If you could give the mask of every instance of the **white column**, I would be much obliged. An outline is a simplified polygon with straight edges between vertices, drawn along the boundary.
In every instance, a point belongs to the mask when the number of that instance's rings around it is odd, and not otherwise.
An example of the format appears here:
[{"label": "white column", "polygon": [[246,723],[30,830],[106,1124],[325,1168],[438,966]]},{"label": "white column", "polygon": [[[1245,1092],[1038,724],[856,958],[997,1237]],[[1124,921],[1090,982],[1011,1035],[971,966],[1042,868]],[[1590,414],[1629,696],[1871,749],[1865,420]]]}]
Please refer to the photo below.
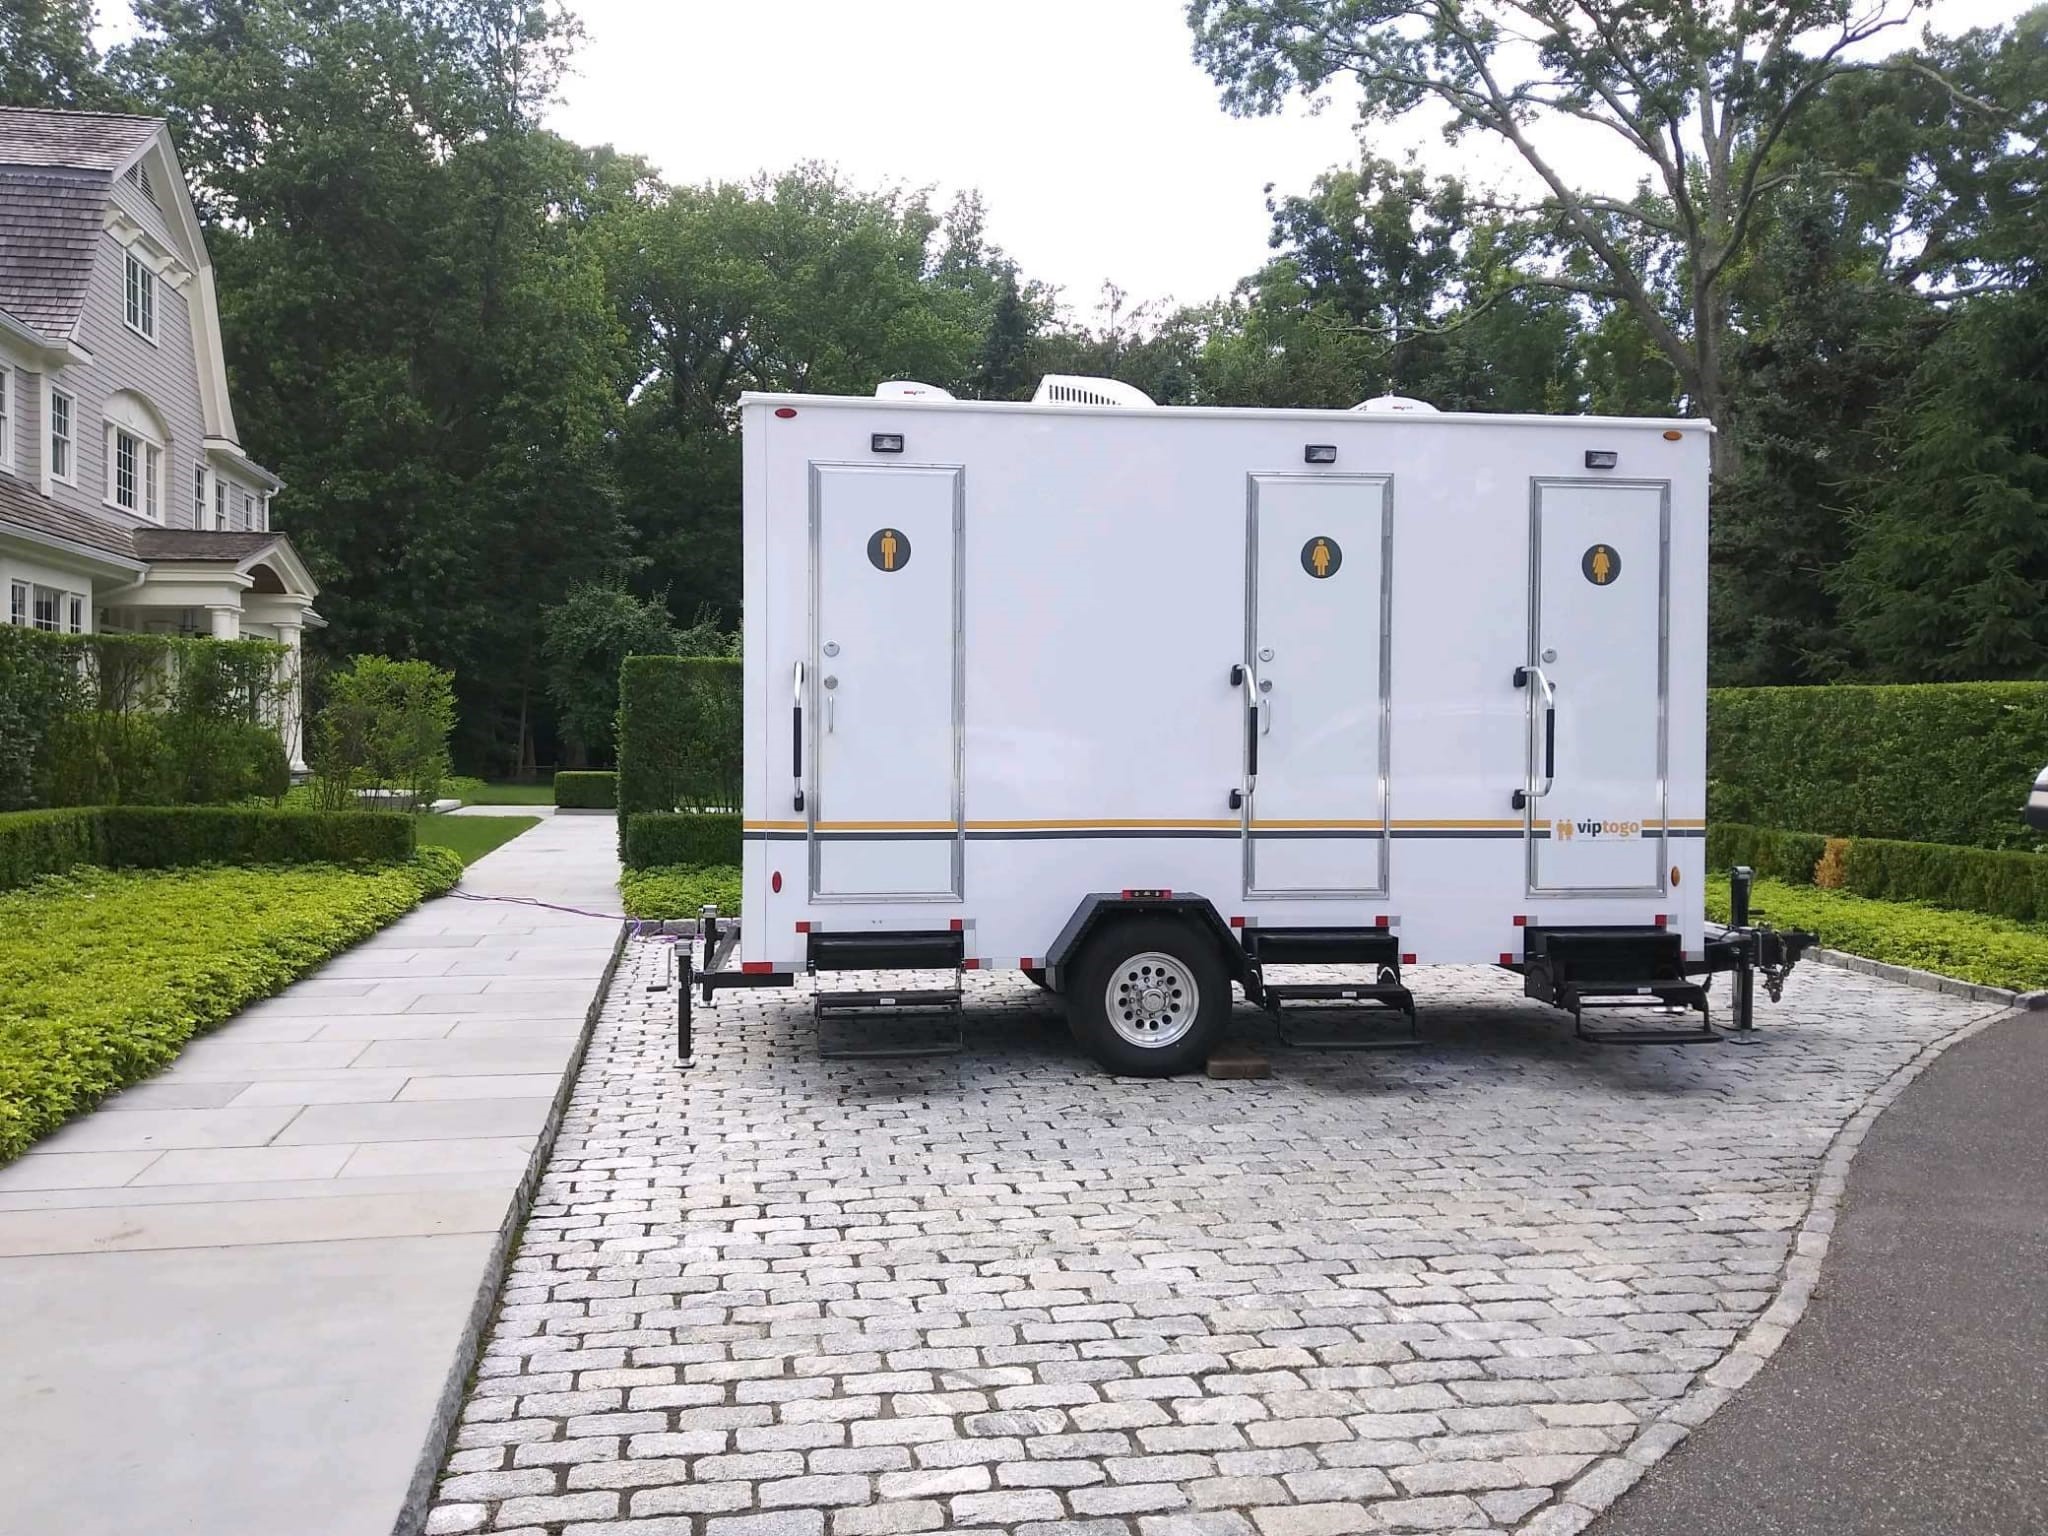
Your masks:
[{"label": "white column", "polygon": [[208,605],[207,610],[210,616],[212,638],[219,640],[232,640],[240,638],[240,610],[238,606]]},{"label": "white column", "polygon": [[307,766],[303,758],[303,696],[301,684],[302,628],[299,624],[280,622],[277,627],[279,639],[287,649],[280,663],[284,690],[281,702],[281,734],[293,772],[304,772]]}]

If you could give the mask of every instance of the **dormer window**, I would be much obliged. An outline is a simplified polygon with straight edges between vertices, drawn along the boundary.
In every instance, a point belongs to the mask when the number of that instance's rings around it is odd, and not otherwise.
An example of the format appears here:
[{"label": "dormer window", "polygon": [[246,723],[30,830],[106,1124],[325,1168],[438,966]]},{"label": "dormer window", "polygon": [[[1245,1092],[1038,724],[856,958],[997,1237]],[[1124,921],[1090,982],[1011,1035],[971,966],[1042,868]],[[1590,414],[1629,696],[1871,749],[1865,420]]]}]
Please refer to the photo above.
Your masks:
[{"label": "dormer window", "polygon": [[76,483],[76,451],[74,419],[75,399],[69,394],[53,389],[49,393],[49,474],[54,481],[69,485]]},{"label": "dormer window", "polygon": [[192,524],[193,529],[203,529],[206,524],[207,496],[207,472],[204,463],[195,463],[193,481]]},{"label": "dormer window", "polygon": [[130,250],[126,256],[126,324],[133,330],[152,342],[156,339],[155,294],[156,275]]},{"label": "dormer window", "polygon": [[109,423],[106,455],[107,475],[105,500],[118,509],[162,523],[165,502],[164,470],[165,454],[162,445],[130,426]]},{"label": "dormer window", "polygon": [[216,531],[226,531],[228,524],[228,488],[226,482],[216,477],[214,483],[214,517],[213,526]]}]

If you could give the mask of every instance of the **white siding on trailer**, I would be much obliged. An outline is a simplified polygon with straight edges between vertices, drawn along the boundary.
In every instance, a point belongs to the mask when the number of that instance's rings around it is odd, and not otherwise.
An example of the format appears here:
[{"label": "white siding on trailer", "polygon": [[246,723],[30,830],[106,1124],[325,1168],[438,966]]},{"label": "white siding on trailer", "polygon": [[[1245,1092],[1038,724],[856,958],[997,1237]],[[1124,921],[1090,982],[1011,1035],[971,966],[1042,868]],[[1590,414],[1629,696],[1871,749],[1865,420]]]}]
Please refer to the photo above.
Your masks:
[{"label": "white siding on trailer", "polygon": [[145,398],[169,428],[167,483],[172,489],[166,509],[167,526],[190,527],[189,487],[192,463],[203,453],[204,426],[192,334],[191,283],[181,293],[160,280],[156,288],[156,338],[153,345],[126,325],[126,248],[109,233],[100,239],[88,296],[76,339],[95,359],[90,365],[68,365],[54,375],[57,387],[77,397],[78,472],[75,486],[53,486],[54,498],[88,511],[102,511],[106,482],[105,410],[107,399],[122,389]]},{"label": "white siding on trailer", "polygon": [[[1123,413],[793,399],[750,400],[745,414],[749,872],[744,960],[789,960],[795,923],[912,928],[930,924],[930,910],[880,903],[812,908],[804,895],[802,822],[790,809],[787,727],[790,668],[809,653],[807,478],[812,461],[868,461],[871,432],[904,434],[903,465],[965,465],[965,915],[977,955],[1038,955],[1086,892],[1160,886],[1208,896],[1224,913],[1270,924],[1390,920],[1422,962],[1471,963],[1521,951],[1517,919],[1642,924],[1663,916],[1697,949],[1702,928],[1707,430],[1697,423],[1152,411]],[[1229,671],[1244,656],[1246,475],[1302,473],[1307,443],[1336,443],[1335,475],[1386,476],[1394,508],[1388,806],[1392,829],[1388,897],[1350,901],[1244,895],[1241,832],[1228,793],[1242,784],[1243,702]],[[1588,449],[1618,451],[1617,478],[1673,482],[1669,791],[1677,885],[1652,898],[1529,899],[1522,816],[1510,802],[1527,769],[1527,696],[1512,680],[1529,658],[1529,509],[1532,480],[1583,478]],[[1616,701],[1617,709],[1652,714],[1648,698]],[[785,875],[781,894],[762,890],[773,873]],[[1653,569],[1656,552],[1622,551]]]}]

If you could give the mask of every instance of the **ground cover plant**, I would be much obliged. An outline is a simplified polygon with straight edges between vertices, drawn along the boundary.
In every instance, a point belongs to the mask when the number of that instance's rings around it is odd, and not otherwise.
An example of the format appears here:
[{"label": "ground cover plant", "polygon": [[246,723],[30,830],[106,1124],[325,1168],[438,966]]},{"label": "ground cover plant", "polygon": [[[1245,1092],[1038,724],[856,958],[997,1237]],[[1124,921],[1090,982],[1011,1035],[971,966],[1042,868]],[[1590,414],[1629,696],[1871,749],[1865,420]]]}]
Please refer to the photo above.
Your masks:
[{"label": "ground cover plant", "polygon": [[627,915],[642,920],[695,919],[705,904],[716,904],[722,915],[737,915],[741,900],[741,872],[736,865],[669,865],[623,872],[620,883]]}]

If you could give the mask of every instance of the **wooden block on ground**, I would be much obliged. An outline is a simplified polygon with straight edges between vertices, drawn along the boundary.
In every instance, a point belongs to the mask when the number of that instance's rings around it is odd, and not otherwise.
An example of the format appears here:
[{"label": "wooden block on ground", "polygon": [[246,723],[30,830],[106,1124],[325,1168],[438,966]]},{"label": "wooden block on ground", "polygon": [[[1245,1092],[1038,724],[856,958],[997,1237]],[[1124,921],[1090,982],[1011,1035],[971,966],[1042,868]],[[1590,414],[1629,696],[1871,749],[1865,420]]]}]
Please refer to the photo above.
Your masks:
[{"label": "wooden block on ground", "polygon": [[1213,1079],[1258,1079],[1272,1076],[1270,1062],[1260,1050],[1241,1042],[1226,1041],[1213,1050],[1207,1062],[1207,1075]]}]

